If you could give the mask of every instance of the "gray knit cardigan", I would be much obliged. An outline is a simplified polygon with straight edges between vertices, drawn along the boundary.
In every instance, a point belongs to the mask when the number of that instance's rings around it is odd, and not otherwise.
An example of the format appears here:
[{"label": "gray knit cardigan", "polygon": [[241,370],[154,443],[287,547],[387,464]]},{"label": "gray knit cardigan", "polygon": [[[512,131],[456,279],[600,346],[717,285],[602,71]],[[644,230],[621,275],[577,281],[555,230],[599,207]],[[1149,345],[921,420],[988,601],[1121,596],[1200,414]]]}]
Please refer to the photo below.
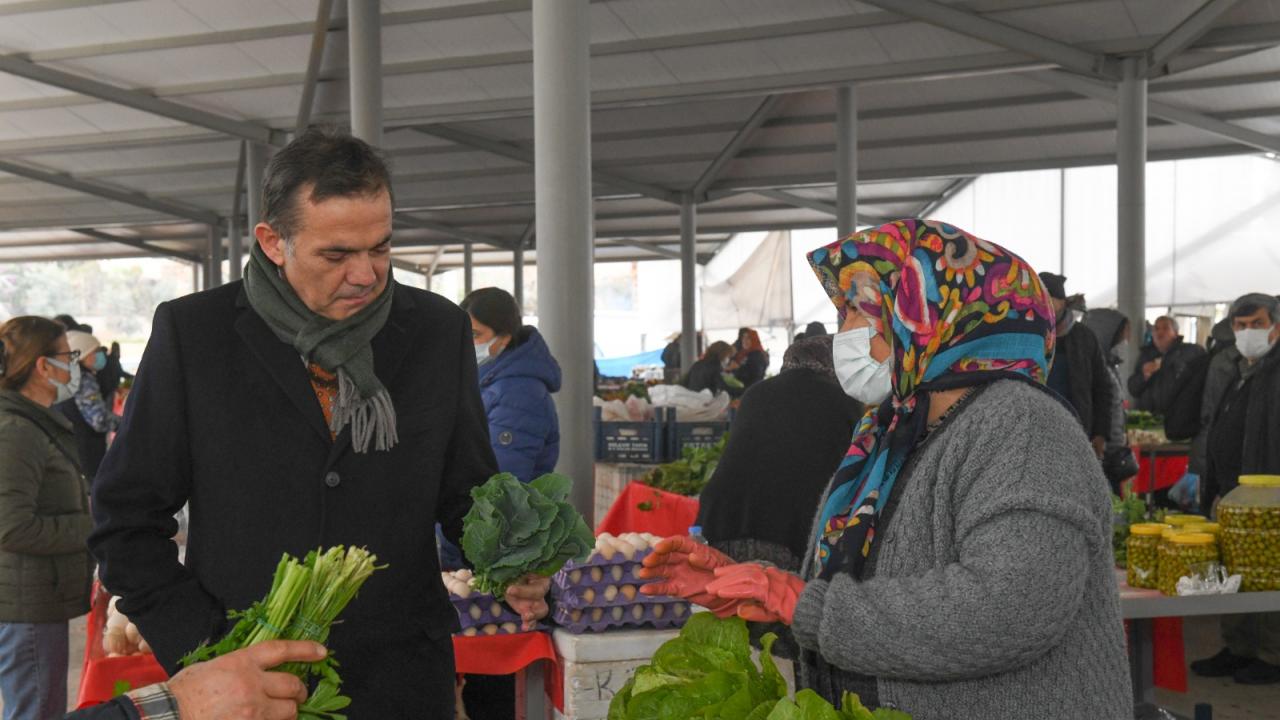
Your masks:
[{"label": "gray knit cardigan", "polygon": [[898,482],[863,581],[841,574],[830,582],[811,580],[800,598],[792,629],[801,648],[812,652],[799,667],[800,683],[827,696],[839,690],[845,678],[861,675],[874,687],[875,702],[911,713],[915,720],[978,718],[985,720],[1116,720],[1132,718],[1133,704],[1110,540],[1108,486],[1089,444],[1072,415],[1046,393],[1016,381],[998,381],[976,396],[918,448]]}]

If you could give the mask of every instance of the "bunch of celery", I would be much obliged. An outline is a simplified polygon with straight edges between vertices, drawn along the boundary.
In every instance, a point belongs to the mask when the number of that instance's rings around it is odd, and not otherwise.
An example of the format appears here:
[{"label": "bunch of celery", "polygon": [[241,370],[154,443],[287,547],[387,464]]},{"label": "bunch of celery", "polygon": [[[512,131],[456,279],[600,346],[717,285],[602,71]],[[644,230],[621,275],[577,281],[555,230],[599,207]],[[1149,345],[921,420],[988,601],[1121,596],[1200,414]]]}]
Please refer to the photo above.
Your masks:
[{"label": "bunch of celery", "polygon": [[[231,631],[216,644],[202,645],[181,660],[184,666],[218,657],[251,645],[274,639],[327,641],[331,624],[354,597],[364,582],[380,566],[375,566],[376,557],[363,548],[336,546],[322,552],[312,550],[302,562],[285,553],[277,566],[271,589],[265,598],[243,611],[229,613],[228,618],[237,621]],[[344,720],[345,716],[337,713],[349,705],[350,699],[339,694],[340,679],[335,658],[330,656],[321,661],[288,663],[274,670],[290,673],[305,681],[312,676],[320,677],[316,687],[298,711],[298,720]]]}]

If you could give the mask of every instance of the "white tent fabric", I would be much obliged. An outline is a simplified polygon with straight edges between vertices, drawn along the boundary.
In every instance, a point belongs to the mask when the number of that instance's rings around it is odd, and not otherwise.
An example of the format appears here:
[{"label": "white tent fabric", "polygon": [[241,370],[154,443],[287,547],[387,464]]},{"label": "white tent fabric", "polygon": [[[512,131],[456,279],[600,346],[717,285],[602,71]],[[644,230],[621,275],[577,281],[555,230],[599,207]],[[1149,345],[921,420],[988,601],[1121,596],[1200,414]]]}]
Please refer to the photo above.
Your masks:
[{"label": "white tent fabric", "polygon": [[760,245],[733,275],[722,283],[702,288],[702,328],[709,331],[735,329],[741,327],[786,327],[792,324],[792,301],[790,231],[775,231],[769,233]]}]

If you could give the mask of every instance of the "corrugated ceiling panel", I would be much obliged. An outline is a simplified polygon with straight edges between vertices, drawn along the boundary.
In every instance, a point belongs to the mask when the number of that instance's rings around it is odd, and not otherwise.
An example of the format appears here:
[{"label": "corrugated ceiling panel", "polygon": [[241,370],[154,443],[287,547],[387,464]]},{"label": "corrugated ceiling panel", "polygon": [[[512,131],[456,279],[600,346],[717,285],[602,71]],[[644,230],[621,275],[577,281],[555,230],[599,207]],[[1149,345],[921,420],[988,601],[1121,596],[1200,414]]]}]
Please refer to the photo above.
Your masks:
[{"label": "corrugated ceiling panel", "polygon": [[[1084,8],[1077,4],[1003,12],[990,16],[1000,22],[1063,42],[1077,44],[1103,40],[1131,37],[1136,31],[1132,16],[1123,3],[1117,0],[1109,2],[1091,2]],[[1156,0],[1171,7],[1188,0]],[[1175,19],[1181,15],[1169,15]]]},{"label": "corrugated ceiling panel", "polygon": [[663,85],[678,82],[677,77],[661,59],[650,53],[604,56],[591,59],[591,86],[594,91]]},{"label": "corrugated ceiling panel", "polygon": [[1124,0],[1124,5],[1133,24],[1134,31],[1141,35],[1164,35],[1179,25],[1184,19],[1204,5],[1204,0]]},{"label": "corrugated ceiling panel", "polygon": [[605,4],[637,37],[647,37],[714,30],[742,25],[732,15],[722,0],[700,0],[696,3],[685,0],[613,0]]},{"label": "corrugated ceiling panel", "polygon": [[896,62],[921,59],[995,52],[1000,51],[998,47],[946,30],[922,23],[917,23],[887,26],[869,30],[876,40],[885,50],[891,59]]},{"label": "corrugated ceiling panel", "polygon": [[890,62],[890,58],[871,32],[864,30],[854,30],[798,36],[782,37],[753,42],[760,52],[768,56],[782,72],[793,72],[854,66],[880,64]]},{"label": "corrugated ceiling panel", "polygon": [[37,110],[5,112],[0,118],[0,140],[70,135],[96,132],[100,130],[68,109],[57,108]]},{"label": "corrugated ceiling panel", "polygon": [[1171,93],[1162,93],[1157,97],[1159,101],[1182,107],[1212,114],[1229,110],[1263,108],[1273,108],[1280,103],[1280,83],[1270,83],[1241,87],[1237,87],[1182,91]]},{"label": "corrugated ceiling panel", "polygon": [[403,106],[430,104],[441,104],[485,99],[489,97],[483,88],[478,85],[463,71],[451,71],[417,75],[386,76],[383,80],[384,96],[387,102]]},{"label": "corrugated ceiling panel", "polygon": [[[181,51],[159,51],[86,58],[49,63],[51,67],[128,88],[144,88],[167,87],[188,83],[227,80],[265,76],[271,74],[264,66],[232,45],[210,45],[182,49]],[[293,71],[300,72],[305,69],[305,54],[301,66]]]},{"label": "corrugated ceiling panel", "polygon": [[238,141],[218,140],[210,142],[188,143],[152,148],[106,149],[71,153],[30,154],[23,157],[32,163],[54,168],[74,174],[100,172],[113,169],[126,170],[156,166],[170,166],[178,162],[203,163],[218,161],[235,163],[238,151]]},{"label": "corrugated ceiling panel", "polygon": [[693,82],[777,74],[782,71],[777,63],[762,52],[755,42],[744,42],[701,47],[681,48],[658,51],[653,54],[682,82]]}]

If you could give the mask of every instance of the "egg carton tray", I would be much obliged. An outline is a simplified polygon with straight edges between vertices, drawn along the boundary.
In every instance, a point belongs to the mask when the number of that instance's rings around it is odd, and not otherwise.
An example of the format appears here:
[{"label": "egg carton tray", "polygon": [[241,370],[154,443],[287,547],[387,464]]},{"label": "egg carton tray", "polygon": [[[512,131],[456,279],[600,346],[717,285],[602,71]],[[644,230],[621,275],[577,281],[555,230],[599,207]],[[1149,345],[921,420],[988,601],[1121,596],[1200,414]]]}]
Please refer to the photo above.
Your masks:
[{"label": "egg carton tray", "polygon": [[518,618],[514,621],[505,621],[501,623],[488,623],[465,627],[455,635],[467,637],[506,635],[519,634],[523,632],[539,632],[548,630],[549,626],[543,622],[536,623],[533,629],[526,631],[520,629],[520,622]]},{"label": "egg carton tray", "polygon": [[634,561],[603,566],[567,567],[556,573],[551,580],[553,588],[573,590],[579,588],[592,587],[601,590],[611,585],[632,584],[639,585],[646,582],[637,575],[641,567],[640,563]]},{"label": "egg carton tray", "polygon": [[582,610],[571,609],[563,606],[557,606],[553,618],[556,624],[571,633],[601,632],[613,628],[651,626],[657,629],[677,628],[683,626],[692,611],[687,602],[681,601],[655,604],[635,604],[628,606],[618,606],[611,608],[594,608]]},{"label": "egg carton tray", "polygon": [[607,559],[595,549],[586,561],[571,561],[565,565],[564,571],[569,571],[577,568],[604,567],[616,565],[637,564],[654,551],[651,547],[636,551],[630,559],[626,558],[622,553],[616,553]]},{"label": "egg carton tray", "polygon": [[500,602],[492,595],[481,593],[475,593],[465,598],[450,593],[450,599],[456,611],[462,628],[479,627],[489,624],[501,625],[512,621],[519,626],[521,618],[504,604]]},{"label": "egg carton tray", "polygon": [[[618,583],[616,592],[610,592],[611,585],[565,588],[553,587],[553,596],[557,604],[573,609],[603,608],[624,607],[634,605],[646,605],[679,602],[680,598],[669,596],[651,596],[640,593],[640,583]],[[634,594],[630,597],[621,589],[627,585],[634,589]]]}]

